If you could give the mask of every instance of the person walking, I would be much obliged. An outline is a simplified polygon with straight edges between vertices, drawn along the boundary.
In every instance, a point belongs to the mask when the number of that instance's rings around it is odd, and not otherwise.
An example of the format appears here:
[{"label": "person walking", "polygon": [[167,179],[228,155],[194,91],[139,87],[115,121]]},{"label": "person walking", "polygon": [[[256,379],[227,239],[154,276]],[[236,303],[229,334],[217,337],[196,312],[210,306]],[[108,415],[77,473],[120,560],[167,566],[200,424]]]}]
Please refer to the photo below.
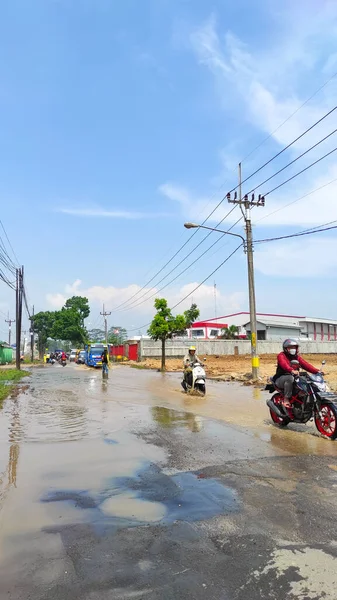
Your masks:
[{"label": "person walking", "polygon": [[109,372],[108,365],[109,361],[108,356],[107,349],[105,348],[101,356],[102,364],[102,372],[103,376],[106,375],[108,375],[108,370]]}]

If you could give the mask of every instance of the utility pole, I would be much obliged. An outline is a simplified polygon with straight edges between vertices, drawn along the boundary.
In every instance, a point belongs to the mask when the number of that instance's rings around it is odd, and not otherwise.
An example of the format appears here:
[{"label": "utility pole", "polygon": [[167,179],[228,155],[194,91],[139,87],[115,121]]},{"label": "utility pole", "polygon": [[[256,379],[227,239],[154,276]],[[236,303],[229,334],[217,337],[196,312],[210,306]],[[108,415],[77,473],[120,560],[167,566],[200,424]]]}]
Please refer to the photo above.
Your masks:
[{"label": "utility pole", "polygon": [[8,315],[8,320],[5,320],[6,324],[7,322],[9,326],[8,339],[8,343],[10,347],[11,345],[11,327],[14,322],[15,324],[15,320],[9,318],[9,313]]},{"label": "utility pole", "polygon": [[33,364],[34,360],[34,305],[33,305],[31,321],[30,333],[31,339],[30,341],[31,345],[31,361]]},{"label": "utility pole", "polygon": [[111,312],[109,312],[105,311],[105,307],[103,303],[103,312],[99,313],[104,317],[105,331],[105,340],[106,346],[108,343],[108,329],[107,320],[107,316],[111,315]]},{"label": "utility pole", "polygon": [[23,284],[23,276],[24,270],[23,266],[20,268],[16,269],[16,367],[19,371],[21,367],[21,335],[22,313],[22,306]]},{"label": "utility pole", "polygon": [[[255,207],[265,206],[265,196],[259,195],[256,202],[254,192],[249,200],[247,193],[242,199],[242,188],[241,183],[242,179],[241,172],[241,162],[239,165],[239,199],[236,192],[232,201],[230,193],[227,194],[227,199],[229,203],[238,204],[242,212],[245,222],[246,240],[244,250],[247,255],[248,281],[249,293],[250,324],[251,334],[251,351],[252,373],[253,380],[258,378],[259,360],[257,346],[257,334],[256,311],[255,286],[254,275],[253,250],[253,242],[251,218],[251,207]],[[242,207],[244,207],[244,212]]]}]

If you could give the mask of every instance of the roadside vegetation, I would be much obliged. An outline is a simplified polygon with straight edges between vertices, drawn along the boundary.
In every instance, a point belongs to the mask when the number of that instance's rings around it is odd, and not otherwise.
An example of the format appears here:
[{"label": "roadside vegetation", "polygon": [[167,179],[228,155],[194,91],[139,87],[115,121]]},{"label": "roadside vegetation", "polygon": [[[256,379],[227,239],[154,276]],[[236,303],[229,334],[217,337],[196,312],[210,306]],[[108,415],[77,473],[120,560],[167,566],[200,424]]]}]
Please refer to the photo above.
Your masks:
[{"label": "roadside vegetation", "polygon": [[2,408],[4,400],[13,392],[16,386],[15,384],[19,382],[23,378],[30,375],[30,372],[26,371],[23,371],[15,369],[0,369],[0,409]]}]

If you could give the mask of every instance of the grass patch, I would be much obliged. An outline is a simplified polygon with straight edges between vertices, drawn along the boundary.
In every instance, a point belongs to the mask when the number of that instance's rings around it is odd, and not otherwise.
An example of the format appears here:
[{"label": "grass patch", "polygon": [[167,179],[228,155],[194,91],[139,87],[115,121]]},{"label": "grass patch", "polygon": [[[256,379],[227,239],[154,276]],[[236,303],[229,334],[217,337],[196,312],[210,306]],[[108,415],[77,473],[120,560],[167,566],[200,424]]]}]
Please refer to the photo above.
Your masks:
[{"label": "grass patch", "polygon": [[26,371],[23,371],[15,369],[0,369],[0,409],[2,408],[4,400],[14,391],[16,386],[14,384],[20,381],[22,378],[30,375],[30,372]]},{"label": "grass patch", "polygon": [[132,368],[142,370],[147,369],[145,370],[150,370],[150,367],[146,366],[147,365],[135,364],[129,364],[128,366]]},{"label": "grass patch", "polygon": [[16,382],[21,380],[22,378],[30,375],[30,372],[21,370],[18,370],[14,368],[12,369],[1,369],[0,367],[0,382],[7,382],[11,381]]},{"label": "grass patch", "polygon": [[0,382],[0,409],[2,408],[4,400],[11,394],[15,387],[14,385],[7,385],[4,383]]}]

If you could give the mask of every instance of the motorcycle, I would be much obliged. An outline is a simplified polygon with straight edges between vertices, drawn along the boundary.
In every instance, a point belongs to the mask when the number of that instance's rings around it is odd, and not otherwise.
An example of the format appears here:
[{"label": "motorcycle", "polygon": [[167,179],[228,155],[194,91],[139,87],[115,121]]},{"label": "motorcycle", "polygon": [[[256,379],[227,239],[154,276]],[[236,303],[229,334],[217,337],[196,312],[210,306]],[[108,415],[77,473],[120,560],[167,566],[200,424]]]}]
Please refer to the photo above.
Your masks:
[{"label": "motorcycle", "polygon": [[204,395],[206,394],[206,374],[202,364],[198,363],[195,363],[192,369],[192,385],[190,385],[188,381],[184,378],[182,385],[186,393],[192,393],[196,391]]},{"label": "motorcycle", "polygon": [[60,362],[63,367],[66,366],[67,362],[64,358],[62,361],[62,358]]},{"label": "motorcycle", "polygon": [[[270,400],[266,401],[267,406],[269,407],[271,419],[280,427],[286,427],[290,422],[301,423],[305,423],[314,418],[315,425],[320,434],[328,438],[333,440],[337,438],[337,396],[330,392],[328,387],[321,373],[316,374],[312,374],[305,372],[300,372],[295,376],[293,394],[291,405],[288,407],[283,405],[284,397],[283,392],[277,388],[273,379],[270,380],[265,389],[274,394]],[[295,371],[299,366],[298,361],[290,361]]]}]

